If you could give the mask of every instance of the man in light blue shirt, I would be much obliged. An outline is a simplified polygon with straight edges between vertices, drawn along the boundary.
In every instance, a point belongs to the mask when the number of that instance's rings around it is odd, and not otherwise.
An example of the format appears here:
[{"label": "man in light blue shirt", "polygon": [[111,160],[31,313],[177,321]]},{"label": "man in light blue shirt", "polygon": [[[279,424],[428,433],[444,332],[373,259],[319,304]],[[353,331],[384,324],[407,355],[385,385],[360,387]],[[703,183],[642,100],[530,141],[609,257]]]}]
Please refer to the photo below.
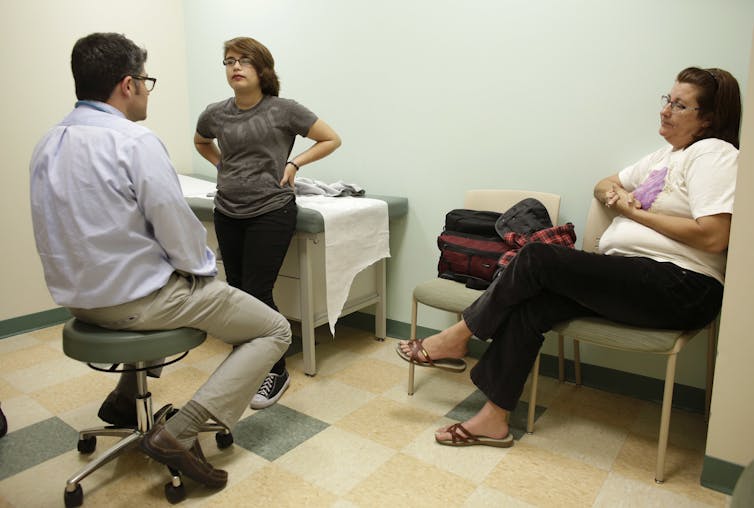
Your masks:
[{"label": "man in light blue shirt", "polygon": [[[182,471],[186,475],[210,487],[223,487],[228,474],[209,465],[195,445],[198,428],[211,418],[231,428],[236,423],[269,370],[288,348],[291,328],[285,318],[251,296],[216,279],[215,256],[206,244],[206,231],[186,203],[164,145],[149,129],[134,122],[146,119],[148,97],[157,82],[145,73],[146,52],[121,34],[95,33],[78,40],[73,49],[71,63],[78,101],[74,110],[44,136],[33,152],[30,166],[32,215],[35,238],[47,285],[54,300],[81,320],[112,329],[146,330],[185,327],[199,328],[235,347],[187,404],[164,425],[156,425],[142,442],[144,451],[157,460]],[[125,373],[100,409],[99,416],[110,424],[135,424],[135,373]]]}]

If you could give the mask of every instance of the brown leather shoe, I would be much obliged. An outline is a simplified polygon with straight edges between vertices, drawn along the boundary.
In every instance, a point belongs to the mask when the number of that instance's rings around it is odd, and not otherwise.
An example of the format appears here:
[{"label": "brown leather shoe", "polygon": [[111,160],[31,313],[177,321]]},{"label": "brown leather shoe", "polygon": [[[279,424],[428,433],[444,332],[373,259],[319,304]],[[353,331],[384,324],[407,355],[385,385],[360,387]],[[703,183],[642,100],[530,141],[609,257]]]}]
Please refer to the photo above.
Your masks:
[{"label": "brown leather shoe", "polygon": [[191,451],[183,448],[177,440],[161,425],[155,425],[144,437],[141,441],[140,446],[145,453],[155,460],[179,471],[190,478],[211,488],[223,488],[227,483],[227,471],[216,469],[207,462],[198,446],[192,447]]}]

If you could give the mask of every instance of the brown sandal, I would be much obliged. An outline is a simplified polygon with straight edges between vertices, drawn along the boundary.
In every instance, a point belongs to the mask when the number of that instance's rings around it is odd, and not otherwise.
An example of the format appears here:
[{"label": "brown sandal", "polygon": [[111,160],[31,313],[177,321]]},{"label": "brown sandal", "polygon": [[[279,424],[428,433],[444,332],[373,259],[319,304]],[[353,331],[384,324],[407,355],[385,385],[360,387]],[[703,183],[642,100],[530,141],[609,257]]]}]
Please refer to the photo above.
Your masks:
[{"label": "brown sandal", "polygon": [[428,354],[422,344],[422,340],[417,339],[408,341],[410,349],[410,353],[405,353],[398,344],[396,351],[401,358],[410,363],[425,367],[432,367],[455,372],[464,372],[467,366],[465,360],[456,358],[448,358],[433,360]]},{"label": "brown sandal", "polygon": [[436,437],[436,441],[440,444],[457,447],[478,445],[505,448],[513,446],[514,443],[512,434],[510,432],[503,438],[498,439],[485,436],[479,436],[471,433],[460,423],[456,423],[447,428],[445,432],[448,432],[451,436],[450,440],[444,439],[442,440]]}]

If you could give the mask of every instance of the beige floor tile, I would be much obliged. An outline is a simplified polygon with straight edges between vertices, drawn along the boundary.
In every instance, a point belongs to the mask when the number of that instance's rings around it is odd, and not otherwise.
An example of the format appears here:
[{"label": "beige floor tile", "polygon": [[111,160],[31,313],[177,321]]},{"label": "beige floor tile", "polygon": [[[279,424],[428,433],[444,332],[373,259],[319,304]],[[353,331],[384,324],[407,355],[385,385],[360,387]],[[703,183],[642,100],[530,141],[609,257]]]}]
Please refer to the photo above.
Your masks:
[{"label": "beige floor tile", "polygon": [[459,476],[477,485],[481,483],[484,479],[497,465],[511,448],[497,448],[485,446],[454,447],[437,444],[434,436],[436,429],[455,422],[446,418],[442,418],[431,425],[417,436],[414,440],[400,451],[405,454],[431,465]]},{"label": "beige floor tile", "polygon": [[396,451],[354,434],[335,427],[329,427],[275,461],[276,465],[300,477],[313,484],[337,495],[344,495],[396,454]]},{"label": "beige floor tile", "polygon": [[666,489],[661,485],[644,483],[629,479],[615,473],[610,473],[599,494],[593,506],[597,508],[660,508],[671,507],[704,508],[722,505],[712,505],[674,493]]},{"label": "beige floor tile", "polygon": [[607,476],[607,472],[573,459],[530,445],[523,438],[510,450],[485,480],[484,485],[531,504],[546,507],[578,507],[591,506],[596,498]]},{"label": "beige floor tile", "polygon": [[98,418],[97,413],[104,398],[99,399],[95,399],[89,402],[76,407],[58,412],[57,416],[67,424],[78,431],[84,430],[84,429],[106,425],[107,424]]},{"label": "beige floor tile", "polygon": [[290,384],[284,397],[291,393],[294,393],[309,386],[316,385],[322,380],[327,378],[327,376],[322,374],[318,374],[314,376],[307,375],[303,370],[299,370],[293,367],[286,361],[286,367],[289,373],[290,379]]},{"label": "beige floor tile", "polygon": [[222,450],[217,447],[213,433],[209,432],[200,434],[200,443],[206,458],[214,467],[228,471],[228,486],[232,486],[242,482],[250,476],[268,465],[269,461],[239,446],[235,445]]},{"label": "beige floor tile", "polygon": [[[360,508],[356,504],[346,500],[340,499],[338,500],[332,504],[330,508]],[[2,508],[2,506],[0,503],[0,508]]]},{"label": "beige floor tile", "polygon": [[[394,386],[385,392],[383,396],[404,404],[438,415],[445,415],[475,391],[476,387],[468,381],[467,373],[455,374],[445,373],[437,369],[423,368],[416,368],[417,373],[421,370],[428,371],[422,381],[416,383],[414,395],[410,396],[407,393],[407,367],[402,382]],[[416,380],[420,379],[417,374]]]},{"label": "beige floor tile", "polygon": [[383,349],[389,347],[390,341],[386,340],[381,341],[377,340],[373,332],[344,327],[336,329],[336,335],[334,344],[339,348],[348,350],[361,356],[370,356]]},{"label": "beige floor tile", "polygon": [[517,508],[535,508],[534,506],[523,501],[507,495],[504,493],[485,486],[480,486],[474,492],[466,501],[463,505],[464,508],[494,507]]},{"label": "beige floor tile", "polygon": [[65,412],[92,402],[102,402],[109,392],[114,388],[118,375],[100,373],[87,368],[80,376],[63,380],[59,383],[50,385],[32,392],[30,396],[40,404],[55,414]]},{"label": "beige floor tile", "polygon": [[629,429],[635,421],[639,412],[649,403],[641,400],[581,386],[566,384],[561,387],[558,397],[550,405],[550,409],[558,409],[564,412],[570,412],[591,420],[605,423],[612,426],[619,426]]},{"label": "beige floor tile", "polygon": [[458,476],[403,454],[398,454],[386,463],[344,497],[358,506],[365,508],[374,507],[398,507],[409,506],[413,508],[447,506],[461,506],[475,490],[475,484]]},{"label": "beige floor tile", "polygon": [[368,358],[360,358],[355,360],[348,366],[342,370],[332,375],[332,378],[354,387],[376,394],[382,393],[399,383],[404,379],[405,371],[398,366],[376,359]]},{"label": "beige floor tile", "polygon": [[[43,364],[49,361],[60,359],[60,352],[44,343],[38,343],[25,348],[20,348],[8,351],[2,353],[2,363],[4,374],[20,371],[36,365]],[[3,339],[3,342],[8,339]]]},{"label": "beige floor tile", "polygon": [[44,346],[44,342],[29,334],[23,334],[0,339],[0,359],[2,359],[2,370],[6,372],[6,364],[9,371],[12,360],[18,354],[23,355],[23,351],[36,347]]},{"label": "beige floor tile", "polygon": [[337,500],[336,496],[321,488],[315,486],[301,478],[286,471],[274,464],[269,464],[253,473],[239,483],[227,487],[210,498],[202,506],[223,508],[249,506],[272,507],[309,507],[313,508],[330,507]]},{"label": "beige floor tile", "polygon": [[371,393],[351,386],[331,378],[323,376],[319,381],[292,393],[285,393],[280,402],[291,408],[328,423],[333,423],[363,406],[376,396]]},{"label": "beige floor tile", "polygon": [[[707,504],[716,504],[725,499],[725,495],[715,491],[701,487],[700,480],[704,455],[696,451],[674,446],[668,446],[666,454],[665,467],[665,482],[661,485],[664,490],[670,491]],[[655,485],[654,481],[657,456],[657,443],[656,439],[638,435],[630,434],[616,460],[612,471],[627,478],[651,485]]]},{"label": "beige floor tile", "polygon": [[628,432],[623,426],[614,426],[587,418],[575,412],[566,412],[558,408],[549,408],[535,423],[534,433],[527,437],[527,444],[534,445],[585,463],[603,470],[609,470],[627,438]]},{"label": "beige floor tile", "polygon": [[19,429],[27,426],[47,419],[54,416],[54,414],[27,395],[15,397],[2,400],[2,409],[8,423],[8,432],[12,432]]},{"label": "beige floor tile", "polygon": [[[538,388],[536,396],[536,403],[538,406],[549,407],[555,399],[556,400],[562,388],[568,385],[565,383],[560,383],[556,378],[540,375],[538,379]],[[531,376],[529,376],[523,390],[522,395],[520,400],[527,402],[530,400],[531,386]]]},{"label": "beige floor tile", "polygon": [[407,373],[408,363],[404,360],[394,351],[398,344],[398,339],[389,337],[382,343],[384,347],[376,348],[370,353],[370,357],[376,358],[395,365],[403,367]]},{"label": "beige floor tile", "polygon": [[0,404],[4,400],[19,396],[24,394],[23,391],[16,388],[5,380],[0,377]]},{"label": "beige floor tile", "polygon": [[85,364],[60,355],[56,355],[47,361],[37,363],[29,367],[11,372],[4,375],[5,380],[15,388],[25,393],[32,393],[57,384],[86,374],[93,371]]},{"label": "beige floor tile", "polygon": [[49,327],[35,330],[28,334],[42,341],[47,342],[55,342],[62,343],[62,333],[64,325],[62,322],[61,324],[55,325]]},{"label": "beige floor tile", "polygon": [[422,432],[437,420],[437,416],[391,400],[379,396],[335,423],[339,427],[393,449],[400,450],[414,439],[418,433]]},{"label": "beige floor tile", "polygon": [[[332,344],[332,340],[327,343],[317,345],[315,349],[315,362],[317,371],[317,375],[329,376],[341,370],[351,362],[359,358],[359,355],[349,351],[341,349]],[[303,372],[303,355],[300,353],[287,358],[285,363],[295,370]]]},{"label": "beige floor tile", "polygon": [[[707,432],[707,425],[702,414],[678,410],[672,410],[670,419],[669,438],[670,444],[698,451],[704,453],[705,449]],[[640,412],[634,424],[631,428],[631,432],[653,439],[658,439],[659,433],[661,410],[661,404],[647,404]]]}]

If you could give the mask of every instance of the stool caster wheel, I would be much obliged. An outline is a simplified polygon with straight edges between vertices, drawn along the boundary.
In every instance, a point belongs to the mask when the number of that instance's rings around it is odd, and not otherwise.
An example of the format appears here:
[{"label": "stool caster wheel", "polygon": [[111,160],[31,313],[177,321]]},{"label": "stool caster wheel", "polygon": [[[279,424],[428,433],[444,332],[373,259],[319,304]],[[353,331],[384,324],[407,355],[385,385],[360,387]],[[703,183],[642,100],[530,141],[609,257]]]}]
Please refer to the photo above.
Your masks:
[{"label": "stool caster wheel", "polygon": [[166,483],[164,488],[165,496],[168,502],[172,504],[176,504],[182,501],[186,498],[186,493],[184,485],[182,483],[177,486],[174,485],[173,482]]},{"label": "stool caster wheel", "polygon": [[224,432],[220,431],[215,434],[216,443],[219,449],[224,449],[229,447],[233,444],[234,440],[233,436],[231,432]]},{"label": "stool caster wheel", "polygon": [[90,454],[95,450],[96,446],[96,436],[91,436],[89,437],[78,440],[77,447],[78,451],[83,454]]},{"label": "stool caster wheel", "polygon": [[81,506],[83,503],[83,490],[80,484],[77,484],[74,491],[68,491],[67,488],[64,492],[64,501],[66,508],[77,507]]}]

